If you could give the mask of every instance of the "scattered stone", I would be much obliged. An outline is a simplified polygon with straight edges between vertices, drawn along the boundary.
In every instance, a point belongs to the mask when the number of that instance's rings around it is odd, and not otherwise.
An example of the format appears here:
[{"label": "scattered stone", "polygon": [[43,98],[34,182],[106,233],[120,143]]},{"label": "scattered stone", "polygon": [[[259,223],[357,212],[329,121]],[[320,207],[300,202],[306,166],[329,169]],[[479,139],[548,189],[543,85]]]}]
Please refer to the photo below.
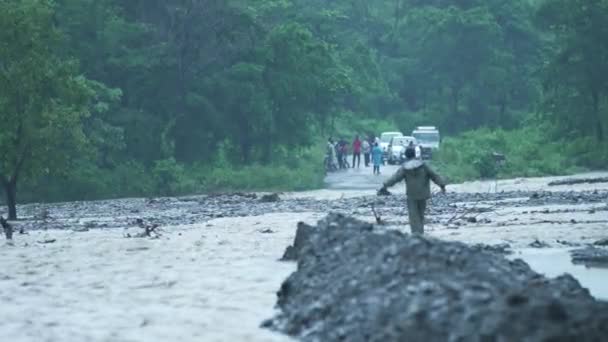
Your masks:
[{"label": "scattered stone", "polygon": [[42,241],[37,241],[38,243],[43,244],[48,244],[55,243],[56,241],[56,239],[48,238],[50,239],[40,240]]},{"label": "scattered stone", "polygon": [[534,248],[547,248],[551,246],[548,243],[541,241],[537,239],[536,240],[529,244],[528,246]]},{"label": "scattered stone", "polygon": [[267,229],[260,230],[260,233],[265,234],[271,234],[276,232],[271,229],[267,228]]},{"label": "scattered stone", "polygon": [[476,244],[471,246],[473,249],[482,251],[486,251],[500,254],[507,255],[512,254],[511,246],[507,243],[503,243],[501,244],[492,245],[482,244]]},{"label": "scattered stone", "polygon": [[422,236],[408,235],[392,230],[375,232],[370,224],[338,215],[331,215],[314,226],[307,226],[307,235],[296,256],[298,268],[282,285],[278,293],[279,314],[261,325],[305,341],[501,341],[514,340],[541,341],[560,340],[601,341],[608,335],[608,303],[596,300],[570,275],[549,279],[535,272],[522,260],[511,261],[496,253],[476,249],[459,242],[446,242]]},{"label": "scattered stone", "polygon": [[584,265],[588,267],[608,267],[608,249],[599,247],[588,246],[588,247],[580,249],[573,250],[569,253],[571,253],[572,262],[575,264],[580,264]]},{"label": "scattered stone", "polygon": [[600,177],[596,178],[590,178],[570,179],[566,179],[554,181],[553,181],[547,184],[550,186],[567,185],[586,184],[585,183],[589,184],[602,183],[608,183],[608,177]]},{"label": "scattered stone", "polygon": [[572,247],[577,247],[581,245],[582,244],[578,243],[562,240],[556,240],[557,243],[565,246]]},{"label": "scattered stone", "polygon": [[477,223],[477,218],[475,217],[468,217],[467,220],[468,223]]},{"label": "scattered stone", "polygon": [[[329,200],[321,200],[313,198],[280,198],[278,202],[261,203],[261,196],[249,193],[240,193],[193,196],[182,198],[129,199],[87,202],[70,202],[45,205],[52,214],[44,224],[32,219],[25,219],[13,224],[15,232],[19,230],[32,231],[47,229],[72,229],[85,226],[86,222],[96,222],[89,225],[88,229],[113,228],[121,228],[132,225],[135,218],[140,217],[148,223],[153,223],[163,227],[187,224],[206,224],[212,218],[254,216],[280,212],[338,212],[344,214],[351,214],[354,208],[361,208],[357,215],[372,216],[368,208],[372,202],[378,213],[382,213],[382,219],[404,216],[406,196],[403,191],[395,191],[391,197],[379,197],[373,192],[368,197],[344,198]],[[608,191],[602,190],[595,192],[589,191],[567,192],[561,191],[547,192],[535,191],[537,199],[533,199],[532,191],[513,191],[497,193],[459,193],[453,192],[433,197],[429,207],[428,219],[432,220],[442,215],[459,218],[460,223],[467,224],[466,218],[473,215],[480,224],[482,219],[479,214],[486,212],[482,217],[491,217],[486,213],[500,209],[521,207],[526,211],[541,211],[549,205],[565,205],[583,203],[597,206],[594,211],[608,210]],[[41,206],[34,204],[21,205],[19,210],[23,218],[33,218],[41,212]],[[492,206],[475,206],[479,203],[500,203]],[[570,218],[558,222],[569,223]],[[590,208],[577,210],[587,212]],[[577,224],[586,223],[577,219]]]},{"label": "scattered stone", "polygon": [[277,193],[273,193],[271,194],[267,194],[263,195],[260,199],[260,202],[265,203],[271,203],[278,202],[280,201],[280,197]]},{"label": "scattered stone", "polygon": [[147,223],[141,218],[137,218],[133,223],[143,230],[142,232],[132,235],[128,233],[124,237],[131,238],[150,238],[157,239],[162,236],[161,231],[158,224],[153,224]]},{"label": "scattered stone", "polygon": [[602,239],[594,242],[594,245],[599,246],[608,246],[608,238],[604,238],[606,239]]},{"label": "scattered stone", "polygon": [[93,228],[97,227],[97,223],[93,221],[89,221],[84,224],[84,228],[90,229]]}]

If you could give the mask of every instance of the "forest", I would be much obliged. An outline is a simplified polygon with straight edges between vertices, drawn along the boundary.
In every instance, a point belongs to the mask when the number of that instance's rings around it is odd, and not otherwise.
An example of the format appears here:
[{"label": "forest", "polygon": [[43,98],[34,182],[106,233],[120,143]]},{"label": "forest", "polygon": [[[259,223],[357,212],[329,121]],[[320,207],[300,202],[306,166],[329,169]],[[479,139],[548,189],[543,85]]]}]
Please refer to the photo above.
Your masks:
[{"label": "forest", "polygon": [[[323,145],[329,136],[351,138],[356,134],[375,134],[392,127],[406,132],[418,125],[436,125],[446,138],[435,163],[453,181],[477,178],[546,175],[608,167],[608,0],[116,0],[0,0],[0,175],[7,202],[81,200],[133,196],[171,195],[239,189],[303,190],[322,185]],[[507,166],[498,170],[489,159],[494,150],[507,155]]]}]

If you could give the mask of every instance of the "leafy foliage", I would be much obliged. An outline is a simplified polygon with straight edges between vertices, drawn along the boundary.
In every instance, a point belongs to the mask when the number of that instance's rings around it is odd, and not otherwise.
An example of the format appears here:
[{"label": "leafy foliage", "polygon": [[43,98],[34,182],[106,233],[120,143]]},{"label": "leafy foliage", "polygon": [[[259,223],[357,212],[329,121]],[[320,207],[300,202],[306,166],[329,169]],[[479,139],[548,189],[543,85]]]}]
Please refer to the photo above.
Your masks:
[{"label": "leafy foliage", "polygon": [[[436,124],[447,138],[439,160],[457,179],[566,172],[572,166],[606,167],[608,111],[608,0],[457,0],[85,0],[0,0],[0,117],[2,121],[0,171],[9,179],[15,172],[20,155],[26,156],[21,174],[29,180],[22,189],[25,200],[90,198],[212,191],[224,188],[307,188],[320,185],[321,142],[331,135],[378,134],[380,130],[399,129],[406,132],[418,125]],[[488,155],[493,149],[505,150],[510,160],[505,168],[496,169]]]}]

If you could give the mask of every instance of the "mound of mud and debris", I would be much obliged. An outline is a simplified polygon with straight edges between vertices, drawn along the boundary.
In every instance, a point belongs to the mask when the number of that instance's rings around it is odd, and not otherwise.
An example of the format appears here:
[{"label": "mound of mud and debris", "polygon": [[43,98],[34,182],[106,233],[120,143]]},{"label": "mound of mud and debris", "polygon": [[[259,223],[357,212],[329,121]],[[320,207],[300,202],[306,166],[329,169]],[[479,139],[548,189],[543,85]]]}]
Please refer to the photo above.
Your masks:
[{"label": "mound of mud and debris", "polygon": [[554,181],[548,183],[549,186],[568,185],[585,184],[608,183],[608,177],[597,177],[595,178],[571,178]]},{"label": "mound of mud and debris", "polygon": [[278,305],[282,312],[278,316],[263,323],[265,327],[280,331],[305,341],[568,341],[577,339],[583,341],[599,341],[608,336],[608,303],[596,300],[569,274],[551,280],[535,272],[521,260],[510,261],[497,253],[455,242],[446,242],[419,236],[410,236],[391,230],[375,231],[371,224],[333,213],[313,227],[300,224],[295,243],[284,257],[297,260],[298,268],[282,285],[278,295]]}]

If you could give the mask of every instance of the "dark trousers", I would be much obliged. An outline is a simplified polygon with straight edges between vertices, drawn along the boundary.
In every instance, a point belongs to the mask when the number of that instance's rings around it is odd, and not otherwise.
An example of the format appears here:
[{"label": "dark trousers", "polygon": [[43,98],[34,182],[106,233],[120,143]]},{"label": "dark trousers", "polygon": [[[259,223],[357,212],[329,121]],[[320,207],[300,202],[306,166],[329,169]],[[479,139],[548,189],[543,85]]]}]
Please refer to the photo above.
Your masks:
[{"label": "dark trousers", "polygon": [[373,173],[376,174],[380,174],[380,166],[378,165],[374,165],[373,168]]},{"label": "dark trousers", "polygon": [[426,200],[407,199],[407,203],[409,219],[412,234],[424,234],[424,216],[426,208]]},{"label": "dark trousers", "polygon": [[352,164],[352,168],[355,168],[355,161],[357,161],[357,169],[360,165],[360,162],[361,156],[360,152],[355,152],[354,154],[353,152]]},{"label": "dark trousers", "polygon": [[370,154],[368,153],[364,153],[364,161],[365,167],[368,167],[370,162]]}]

